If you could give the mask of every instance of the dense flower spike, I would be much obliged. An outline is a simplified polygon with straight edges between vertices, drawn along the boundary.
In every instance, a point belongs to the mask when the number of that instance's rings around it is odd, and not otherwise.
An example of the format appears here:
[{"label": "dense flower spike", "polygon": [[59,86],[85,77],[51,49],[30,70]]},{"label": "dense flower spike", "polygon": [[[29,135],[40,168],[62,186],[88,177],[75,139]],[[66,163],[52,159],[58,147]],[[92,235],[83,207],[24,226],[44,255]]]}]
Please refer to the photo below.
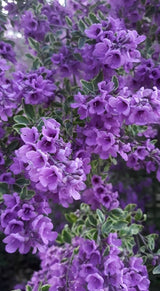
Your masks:
[{"label": "dense flower spike", "polygon": [[43,125],[41,135],[35,127],[29,128],[25,128],[21,129],[21,137],[25,144],[16,151],[16,157],[13,164],[11,165],[11,169],[15,174],[21,173],[21,167],[17,173],[17,163],[21,163],[23,171],[26,168],[26,175],[34,184],[34,188],[43,192],[50,192],[52,199],[61,204],[65,207],[68,207],[69,203],[73,202],[73,199],[78,200],[80,199],[80,191],[84,190],[85,186],[84,182],[86,179],[86,175],[83,169],[83,158],[76,157],[74,161],[71,157],[72,151],[70,143],[65,143],[61,137],[59,136],[60,132],[60,124],[56,120],[52,119],[47,119],[43,118],[44,125]]},{"label": "dense flower spike", "polygon": [[10,253],[14,253],[18,249],[21,254],[25,254],[29,252],[30,248],[33,248],[33,252],[36,252],[37,250],[42,251],[47,246],[50,241],[54,241],[57,237],[57,233],[52,231],[53,225],[51,221],[47,216],[51,211],[49,207],[46,199],[41,197],[36,196],[28,201],[22,201],[16,192],[12,195],[6,194],[2,197],[4,197],[4,204],[5,208],[1,210],[1,227],[7,237],[3,240],[6,245],[6,251]]},{"label": "dense flower spike", "polygon": [[[58,288],[64,289],[67,285],[70,290],[89,290],[89,291],[112,290],[116,291],[121,289],[128,290],[149,290],[149,282],[146,269],[141,258],[131,257],[129,260],[123,261],[121,257],[121,252],[119,248],[121,242],[117,237],[115,233],[111,233],[108,238],[108,240],[103,243],[103,248],[100,249],[95,243],[95,242],[77,237],[72,243],[72,246],[67,244],[62,247],[51,246],[46,253],[41,254],[42,263],[41,266],[42,269],[34,274],[30,283],[29,283],[35,291],[39,283],[42,279],[43,284],[51,284],[50,291],[56,290]],[[107,256],[103,256],[104,249],[106,246],[110,247],[110,251]],[[78,249],[78,254],[73,253],[75,248]],[[70,259],[72,256],[72,262]]]}]

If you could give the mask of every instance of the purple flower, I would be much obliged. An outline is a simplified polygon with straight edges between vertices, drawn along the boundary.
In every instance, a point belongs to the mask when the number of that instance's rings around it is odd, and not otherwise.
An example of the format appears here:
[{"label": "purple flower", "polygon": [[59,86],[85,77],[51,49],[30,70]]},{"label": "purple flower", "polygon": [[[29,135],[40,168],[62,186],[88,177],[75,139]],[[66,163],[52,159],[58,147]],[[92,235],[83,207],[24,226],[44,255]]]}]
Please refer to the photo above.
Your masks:
[{"label": "purple flower", "polygon": [[90,38],[93,39],[97,39],[103,34],[102,25],[103,24],[98,23],[100,24],[92,24],[89,28],[85,30],[85,34]]},{"label": "purple flower", "polygon": [[89,107],[89,113],[92,114],[96,114],[100,115],[103,114],[104,110],[105,112],[105,103],[103,99],[102,101],[102,98],[98,96],[96,97],[88,103]]},{"label": "purple flower", "polygon": [[51,59],[53,63],[59,65],[57,64],[62,64],[62,62],[64,58],[62,53],[58,53],[60,54],[53,54]]},{"label": "purple flower", "polygon": [[56,151],[56,147],[53,141],[52,140],[48,140],[48,138],[44,137],[42,137],[42,139],[38,141],[37,145],[38,149],[40,149],[42,151],[50,153],[55,153]]},{"label": "purple flower", "polygon": [[33,128],[22,128],[21,131],[21,136],[22,140],[26,143],[24,144],[35,144],[35,143],[38,139],[39,135],[38,131],[36,127],[31,127]]},{"label": "purple flower", "polygon": [[130,108],[129,104],[130,105],[128,100],[122,97],[117,96],[119,97],[116,98],[112,97],[109,99],[109,105],[114,108],[116,108],[117,112],[126,116],[128,116],[130,112]]},{"label": "purple flower", "polygon": [[39,178],[40,182],[44,187],[48,187],[49,190],[52,191],[57,189],[58,183],[59,182],[61,181],[62,177],[62,175],[58,168],[55,166],[51,166],[50,168],[46,167],[46,168],[40,170]]},{"label": "purple flower", "polygon": [[90,146],[95,145],[96,144],[97,132],[89,129],[88,130],[84,130],[84,134],[86,137],[86,144]]},{"label": "purple flower", "polygon": [[9,222],[5,229],[4,233],[9,235],[11,233],[21,233],[19,232],[23,231],[23,227],[24,225],[22,221],[19,221],[15,219],[13,219],[10,221]]},{"label": "purple flower", "polygon": [[139,283],[138,281],[137,283],[139,290],[143,291],[148,290],[149,290],[150,281],[145,277],[142,277]]},{"label": "purple flower", "polygon": [[94,56],[103,60],[104,60],[105,54],[107,53],[111,46],[111,41],[108,39],[103,39],[103,42],[100,42],[95,45],[95,48],[93,52],[93,56]]},{"label": "purple flower", "polygon": [[129,118],[130,124],[145,125],[150,123],[153,122],[153,114],[148,106],[144,106],[141,108],[138,107],[133,109],[133,114],[132,112]]},{"label": "purple flower", "polygon": [[18,211],[18,215],[22,220],[27,221],[36,216],[36,214],[34,210],[34,207],[32,205],[24,204],[23,203],[22,207],[23,208]]},{"label": "purple flower", "polygon": [[102,205],[103,205],[108,209],[109,209],[112,201],[112,197],[111,199],[110,195],[103,194],[101,197],[101,201]]},{"label": "purple flower", "polygon": [[30,165],[30,161],[34,167],[40,168],[45,166],[47,162],[47,158],[48,159],[46,154],[45,154],[39,150],[35,151],[30,151],[26,154],[26,158],[27,157],[29,161],[28,161]]},{"label": "purple flower", "polygon": [[103,151],[106,151],[110,149],[115,142],[115,139],[113,134],[112,133],[108,133],[108,134],[104,131],[100,131],[102,132],[98,132],[98,134],[97,141],[98,145],[102,147]]},{"label": "purple flower", "polygon": [[6,227],[10,221],[12,221],[15,217],[16,219],[16,214],[14,210],[8,209],[6,209],[1,215],[1,223],[2,227]]},{"label": "purple flower", "polygon": [[60,128],[60,124],[54,120],[50,119],[46,120],[47,119],[43,119],[45,126],[46,127],[42,127],[42,133],[47,140],[51,141],[55,141],[59,138]]},{"label": "purple flower", "polygon": [[84,242],[82,246],[83,251],[85,252],[88,257],[90,257],[91,254],[94,250],[95,252],[96,246],[96,245],[94,241],[92,240],[93,241],[87,240],[85,241]]},{"label": "purple flower", "polygon": [[110,275],[113,275],[119,272],[124,266],[122,262],[118,256],[112,254],[112,256],[110,256],[106,257],[106,260],[104,264],[104,273],[107,277],[110,273]]},{"label": "purple flower", "polygon": [[96,272],[96,268],[91,264],[83,264],[81,268],[80,275],[81,276],[85,278],[87,278],[85,277]]},{"label": "purple flower", "polygon": [[5,173],[4,172],[1,176],[0,174],[0,182],[3,182],[9,184],[14,184],[15,182],[15,178],[13,178],[11,173],[9,172]]},{"label": "purple flower", "polygon": [[102,289],[103,288],[104,280],[98,273],[93,273],[95,274],[88,275],[86,279],[86,280],[88,283],[88,285],[87,286],[89,291],[93,291]]},{"label": "purple flower", "polygon": [[122,56],[119,50],[112,50],[107,53],[106,54],[104,60],[104,64],[110,65],[109,66],[110,68],[115,69],[120,67],[123,63]]},{"label": "purple flower", "polygon": [[36,231],[38,230],[38,232],[44,244],[48,244],[49,241],[52,241],[56,239],[57,238],[57,234],[56,232],[52,232],[53,226],[53,225],[50,219],[49,218],[42,215],[38,215],[32,222],[33,230]]},{"label": "purple flower", "polygon": [[102,181],[101,177],[96,175],[93,175],[92,178],[92,184],[93,186],[97,186],[101,185]]},{"label": "purple flower", "polygon": [[12,46],[8,43],[6,43],[2,41],[0,41],[0,55],[4,58],[14,63],[15,63],[16,59],[15,58],[15,52],[13,50]]},{"label": "purple flower", "polygon": [[4,239],[3,238],[3,242],[7,244],[5,250],[9,253],[13,253],[18,249],[21,254],[25,254],[29,251],[30,247],[29,243],[28,242],[29,238],[26,238],[21,235],[17,233],[12,233],[14,234],[11,234]]},{"label": "purple flower", "polygon": [[6,206],[8,207],[6,208],[12,208],[19,204],[20,200],[20,198],[18,194],[17,193],[13,193],[12,195],[7,194],[3,194],[3,198]]}]

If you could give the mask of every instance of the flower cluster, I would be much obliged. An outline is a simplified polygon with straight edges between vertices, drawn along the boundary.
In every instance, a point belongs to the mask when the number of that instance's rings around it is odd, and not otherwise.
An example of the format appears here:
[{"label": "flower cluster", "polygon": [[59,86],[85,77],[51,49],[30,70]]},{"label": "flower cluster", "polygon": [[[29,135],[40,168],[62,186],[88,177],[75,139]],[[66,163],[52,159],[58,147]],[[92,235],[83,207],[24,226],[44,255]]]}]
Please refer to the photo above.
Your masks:
[{"label": "flower cluster", "polygon": [[14,51],[11,45],[12,44],[7,43],[3,41],[0,41],[0,56],[7,60],[9,60],[11,62],[15,63],[16,61],[15,56],[16,56]]},{"label": "flower cluster", "polygon": [[137,47],[139,44],[145,40],[145,36],[139,36],[136,30],[124,30],[118,18],[116,19],[109,17],[105,20],[104,20],[99,23],[92,24],[89,28],[85,30],[85,33],[88,38],[96,41],[96,45],[90,45],[86,44],[83,49],[82,55],[85,63],[87,65],[85,69],[86,73],[85,78],[92,78],[98,73],[100,69],[104,69],[103,70],[106,80],[108,73],[110,76],[114,74],[114,70],[123,67],[127,71],[133,67],[132,63],[136,63],[140,61],[141,55]]},{"label": "flower cluster", "polygon": [[[78,290],[82,291],[86,290],[90,291],[111,290],[115,291],[124,289],[133,291],[137,290],[141,290],[145,291],[149,290],[149,281],[146,267],[143,264],[142,259],[134,256],[129,259],[124,259],[119,248],[121,245],[121,241],[114,232],[108,236],[108,240],[103,242],[103,248],[101,249],[94,241],[76,237],[72,242],[72,245],[67,244],[61,247],[53,246],[48,249],[47,252],[41,254],[42,263],[41,264],[41,269],[39,272],[35,272],[29,284],[33,287],[33,291],[36,291],[41,280],[43,284],[49,283],[51,286],[48,291],[53,291],[57,289],[68,287],[68,289],[73,291]],[[109,247],[109,251],[108,255],[103,255],[105,247]]]},{"label": "flower cluster", "polygon": [[[160,91],[155,87],[153,89],[144,89],[143,86],[140,90],[133,94],[131,92],[127,87],[119,91],[118,96],[115,97],[113,93],[113,84],[111,82],[106,85],[104,81],[103,81],[98,84],[100,94],[93,98],[92,95],[83,95],[79,92],[75,97],[75,103],[71,104],[72,108],[77,108],[81,119],[91,119],[86,124],[84,128],[79,128],[79,141],[81,135],[81,145],[91,153],[96,153],[103,159],[109,158],[110,154],[113,157],[117,157],[117,153],[127,162],[127,166],[135,169],[133,170],[138,170],[142,168],[146,168],[147,172],[157,171],[159,168],[159,160],[160,154],[159,149],[155,146],[147,133],[139,133],[139,136],[146,136],[145,140],[137,141],[133,138],[128,138],[126,133],[127,133],[129,126],[135,125],[138,126],[143,126],[155,124],[158,124],[160,119],[159,111],[160,99]],[[159,180],[159,169],[156,176]],[[153,138],[153,130],[151,130]]]},{"label": "flower cluster", "polygon": [[21,21],[21,25],[24,30],[24,33],[26,38],[31,37],[39,41],[41,41],[43,40],[45,35],[49,30],[49,24],[47,20],[42,17],[39,19],[37,19],[32,12],[33,11],[26,11],[24,15],[22,17]]},{"label": "flower cluster", "polygon": [[85,190],[82,197],[85,203],[86,203],[92,206],[90,207],[95,210],[96,209],[100,208],[101,205],[103,205],[106,209],[110,211],[111,210],[118,207],[119,205],[119,201],[117,200],[118,194],[118,192],[114,192],[112,188],[112,184],[105,184],[102,180],[100,176],[94,175],[92,178],[92,186],[93,188]]},{"label": "flower cluster", "polygon": [[11,117],[13,114],[13,110],[15,110],[16,109],[18,104],[19,104],[19,92],[13,80],[5,77],[5,71],[10,67],[6,64],[2,62],[0,66],[1,73],[0,88],[0,118],[4,123],[4,121],[8,121],[8,117]]},{"label": "flower cluster", "polygon": [[44,124],[41,135],[36,127],[30,128],[25,128],[21,129],[21,137],[25,144],[17,150],[15,151],[16,155],[13,163],[10,168],[15,174],[18,174],[25,169],[26,174],[33,183],[34,188],[42,192],[50,192],[53,200],[61,204],[65,207],[68,207],[68,204],[73,202],[73,199],[77,200],[80,199],[80,191],[84,190],[85,186],[84,182],[86,177],[83,167],[83,159],[77,157],[74,161],[71,157],[72,151],[70,143],[65,143],[59,135],[60,133],[60,125],[55,119],[43,119]]},{"label": "flower cluster", "polygon": [[14,83],[16,87],[20,97],[25,99],[25,103],[27,104],[31,104],[35,105],[37,104],[46,103],[54,99],[56,87],[54,83],[53,75],[52,77],[53,72],[42,67],[35,71],[32,71],[29,73],[18,72],[14,74]]},{"label": "flower cluster", "polygon": [[55,240],[57,236],[57,233],[52,231],[53,225],[51,219],[47,217],[51,211],[47,202],[46,199],[40,196],[36,196],[29,200],[20,200],[18,193],[13,193],[13,195],[5,194],[4,196],[3,194],[4,202],[1,206],[0,215],[1,228],[6,236],[3,241],[6,245],[6,251],[9,253],[14,253],[17,249],[21,254],[25,254],[29,252],[30,248],[34,248],[33,249],[34,254],[37,250],[41,251],[44,250],[48,243]]}]

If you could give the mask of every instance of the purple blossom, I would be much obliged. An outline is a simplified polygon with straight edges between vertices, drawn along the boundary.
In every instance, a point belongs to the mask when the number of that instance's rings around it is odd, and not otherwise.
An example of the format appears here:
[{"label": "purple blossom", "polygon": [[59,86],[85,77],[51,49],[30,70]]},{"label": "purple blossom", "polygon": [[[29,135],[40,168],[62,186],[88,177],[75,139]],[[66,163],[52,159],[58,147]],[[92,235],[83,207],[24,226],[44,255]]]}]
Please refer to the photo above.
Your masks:
[{"label": "purple blossom", "polygon": [[103,24],[92,24],[89,28],[85,30],[85,34],[90,38],[92,39],[96,39],[101,38],[99,37],[103,34],[102,25]]},{"label": "purple blossom", "polygon": [[99,290],[103,288],[104,279],[97,273],[93,273],[95,274],[88,275],[86,279],[86,280],[88,283],[87,288],[88,286],[88,290],[92,291],[95,290]]},{"label": "purple blossom", "polygon": [[58,182],[62,179],[62,175],[61,173],[56,166],[52,166],[49,168],[47,167],[43,169],[41,169],[39,179],[40,179],[40,183],[43,185],[41,186],[48,187],[49,190],[52,191],[57,189]]}]

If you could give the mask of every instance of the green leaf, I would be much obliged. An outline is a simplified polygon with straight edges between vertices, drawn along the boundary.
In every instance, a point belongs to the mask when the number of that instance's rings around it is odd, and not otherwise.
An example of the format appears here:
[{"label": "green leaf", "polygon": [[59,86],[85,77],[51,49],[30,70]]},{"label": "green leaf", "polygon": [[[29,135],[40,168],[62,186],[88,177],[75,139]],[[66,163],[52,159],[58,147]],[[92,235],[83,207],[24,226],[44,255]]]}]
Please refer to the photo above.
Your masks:
[{"label": "green leaf", "polygon": [[18,140],[14,140],[8,145],[7,150],[9,152],[13,152],[16,148],[17,150],[17,148],[19,145],[19,141]]},{"label": "green leaf", "polygon": [[81,54],[77,53],[74,53],[73,55],[75,59],[81,62],[83,60]]},{"label": "green leaf", "polygon": [[139,233],[141,230],[142,232],[143,226],[141,225],[135,224],[131,224],[133,225],[129,226],[130,232],[131,230],[131,235],[135,235]]},{"label": "green leaf", "polygon": [[109,215],[114,219],[116,219],[116,220],[120,218],[124,217],[125,213],[121,208],[118,208],[111,210]]},{"label": "green leaf", "polygon": [[30,36],[28,39],[30,47],[37,51],[39,51],[40,47],[39,42],[38,42],[32,38]]},{"label": "green leaf", "polygon": [[24,111],[26,115],[29,119],[34,120],[35,118],[35,114],[34,107],[30,104],[25,104],[24,99],[23,102]]},{"label": "green leaf", "polygon": [[21,191],[20,196],[20,197],[23,201],[24,199],[28,200],[32,198],[35,194],[35,191],[31,190],[29,190],[28,191],[27,186],[24,186]]},{"label": "green leaf", "polygon": [[24,55],[30,59],[34,60],[36,58],[34,56],[28,53]]},{"label": "green leaf", "polygon": [[97,225],[97,221],[95,217],[93,216],[95,215],[90,215],[89,214],[88,219],[91,225],[96,226]]},{"label": "green leaf", "polygon": [[124,210],[128,212],[132,212],[136,207],[138,205],[134,204],[128,204],[125,208]]},{"label": "green leaf", "polygon": [[13,129],[19,134],[20,133],[20,129],[24,128],[24,124],[15,124],[14,126],[13,124]]},{"label": "green leaf", "polygon": [[92,24],[92,23],[88,17],[84,17],[84,21],[85,21],[87,25],[91,26]]},{"label": "green leaf", "polygon": [[148,5],[146,9],[145,17],[146,15],[146,17],[150,17],[155,13],[155,9],[156,9],[154,6]]},{"label": "green leaf", "polygon": [[89,13],[89,19],[90,19],[92,23],[100,23],[100,22],[94,13]]},{"label": "green leaf", "polygon": [[58,234],[58,236],[56,240],[56,242],[60,244],[64,243],[64,239],[63,241],[62,235]]},{"label": "green leaf", "polygon": [[92,81],[95,91],[99,90],[98,89],[98,82],[99,84],[102,80],[103,82],[103,73],[101,70],[98,74]]},{"label": "green leaf", "polygon": [[160,265],[159,265],[155,267],[152,272],[155,276],[156,275],[160,274]]},{"label": "green leaf", "polygon": [[158,234],[149,234],[151,235],[147,235],[146,237],[148,245],[148,247],[151,248],[149,249],[153,251],[155,248],[155,240],[159,237]]},{"label": "green leaf", "polygon": [[67,25],[71,28],[73,24],[71,18],[67,16],[65,16],[65,18]]},{"label": "green leaf", "polygon": [[97,234],[97,229],[93,228],[95,229],[91,229],[86,232],[85,237],[91,240],[97,240],[98,232]]},{"label": "green leaf", "polygon": [[21,124],[28,125],[29,123],[28,119],[26,117],[19,115],[15,115],[17,116],[13,116],[15,117],[13,118],[16,123]]},{"label": "green leaf", "polygon": [[101,230],[103,235],[108,235],[113,228],[113,224],[111,220],[107,219],[107,220],[102,226]]},{"label": "green leaf", "polygon": [[121,220],[117,221],[117,222],[113,224],[113,228],[116,230],[120,230],[126,227],[127,226],[127,222],[124,220]]},{"label": "green leaf", "polygon": [[39,68],[41,65],[42,67],[42,64],[39,58],[35,58],[32,65],[33,70],[35,70]]},{"label": "green leaf", "polygon": [[85,37],[80,37],[78,40],[78,48],[80,49],[85,45],[86,39]]},{"label": "green leaf", "polygon": [[13,188],[14,192],[21,193],[21,187],[16,184],[13,184]]},{"label": "green leaf", "polygon": [[28,190],[28,193],[26,199],[28,200],[32,198],[35,194],[35,191],[31,190]]},{"label": "green leaf", "polygon": [[90,93],[94,93],[94,89],[93,84],[94,83],[83,80],[80,80],[80,81],[82,85],[83,90],[86,94]]},{"label": "green leaf", "polygon": [[106,19],[103,13],[99,10],[98,11],[98,16],[103,20],[105,20]]},{"label": "green leaf", "polygon": [[26,287],[26,291],[32,291],[32,287],[28,285]]},{"label": "green leaf", "polygon": [[72,212],[68,214],[67,212],[65,215],[66,220],[67,218],[67,221],[73,224],[74,223],[77,221],[77,216]]},{"label": "green leaf", "polygon": [[64,241],[68,243],[71,243],[71,240],[72,238],[69,232],[69,229],[65,228],[67,229],[63,229],[62,232],[62,236]]},{"label": "green leaf", "polygon": [[5,194],[9,193],[8,186],[8,184],[6,183],[0,182],[0,194]]},{"label": "green leaf", "polygon": [[41,288],[42,291],[49,291],[49,288],[52,286],[47,284],[45,286],[44,284]]},{"label": "green leaf", "polygon": [[78,25],[78,26],[81,32],[83,33],[86,28],[86,26],[83,20],[81,18]]},{"label": "green leaf", "polygon": [[19,186],[29,185],[30,183],[30,181],[24,178],[20,178],[16,180],[16,184],[21,185]]},{"label": "green leaf", "polygon": [[20,192],[20,197],[22,200],[26,199],[28,192],[27,187],[23,187],[21,193]]},{"label": "green leaf", "polygon": [[143,215],[143,213],[141,209],[137,209],[135,216],[135,220],[138,221],[142,219]]},{"label": "green leaf", "polygon": [[110,251],[110,246],[108,245],[104,251],[103,254],[103,256],[108,256]]},{"label": "green leaf", "polygon": [[128,237],[130,238],[125,237],[123,241],[123,244],[125,248],[129,251],[129,253],[133,254],[133,248],[135,244],[134,238],[132,237]]},{"label": "green leaf", "polygon": [[[81,203],[80,208],[81,211],[86,212],[88,213],[90,210],[90,209],[89,205],[85,204],[86,203]],[[83,223],[84,223],[84,222],[83,221]]]},{"label": "green leaf", "polygon": [[114,84],[114,90],[116,91],[117,90],[119,86],[119,82],[117,77],[115,75],[112,77],[112,81]]},{"label": "green leaf", "polygon": [[101,210],[97,209],[96,212],[97,215],[100,222],[100,223],[104,223],[105,221],[105,216]]}]

